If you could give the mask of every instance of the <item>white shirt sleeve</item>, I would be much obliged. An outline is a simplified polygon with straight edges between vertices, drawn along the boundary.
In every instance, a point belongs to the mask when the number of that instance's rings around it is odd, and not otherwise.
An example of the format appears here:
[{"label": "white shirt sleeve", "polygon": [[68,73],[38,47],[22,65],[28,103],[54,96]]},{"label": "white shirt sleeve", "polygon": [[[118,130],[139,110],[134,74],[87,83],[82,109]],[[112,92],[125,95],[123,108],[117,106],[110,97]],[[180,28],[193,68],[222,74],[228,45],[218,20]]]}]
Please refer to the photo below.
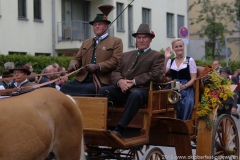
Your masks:
[{"label": "white shirt sleeve", "polygon": [[189,62],[190,73],[197,73],[197,69],[195,61],[192,57],[191,59],[190,57]]}]

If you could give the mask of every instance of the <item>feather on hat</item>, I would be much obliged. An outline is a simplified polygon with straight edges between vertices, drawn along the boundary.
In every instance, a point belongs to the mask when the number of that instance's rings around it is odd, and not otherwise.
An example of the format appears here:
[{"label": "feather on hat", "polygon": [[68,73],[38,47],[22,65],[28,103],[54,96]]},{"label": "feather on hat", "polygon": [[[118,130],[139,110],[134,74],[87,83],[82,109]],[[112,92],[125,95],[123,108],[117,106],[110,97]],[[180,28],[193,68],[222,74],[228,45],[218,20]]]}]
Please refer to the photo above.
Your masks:
[{"label": "feather on hat", "polygon": [[99,6],[98,5],[98,9],[104,14],[97,14],[97,15],[94,20],[89,22],[89,24],[93,25],[94,22],[101,21],[106,22],[108,25],[112,22],[110,21],[109,21],[107,16],[108,16],[110,12],[114,9],[114,6],[107,4],[103,4]]}]

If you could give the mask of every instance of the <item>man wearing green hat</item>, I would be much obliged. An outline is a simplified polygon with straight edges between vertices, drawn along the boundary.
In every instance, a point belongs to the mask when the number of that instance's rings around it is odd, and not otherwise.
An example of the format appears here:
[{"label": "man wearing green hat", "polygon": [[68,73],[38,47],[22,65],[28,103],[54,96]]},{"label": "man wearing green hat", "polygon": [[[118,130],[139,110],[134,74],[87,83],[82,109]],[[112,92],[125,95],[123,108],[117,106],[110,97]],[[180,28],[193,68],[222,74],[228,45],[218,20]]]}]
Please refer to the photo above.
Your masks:
[{"label": "man wearing green hat", "polygon": [[[10,73],[13,73],[14,81],[12,81],[10,87],[8,88],[14,88],[29,87],[34,85],[27,79],[27,76],[31,74],[31,72],[30,72],[28,67],[24,65],[18,64],[14,67],[15,68],[9,70]],[[25,90],[24,88],[23,90]]]},{"label": "man wearing green hat", "polygon": [[73,95],[92,95],[96,94],[98,88],[102,86],[109,85],[111,84],[110,79],[110,75],[112,71],[116,69],[117,64],[118,64],[123,51],[123,46],[122,41],[120,38],[109,36],[107,32],[108,26],[111,22],[108,20],[107,16],[112,10],[114,6],[108,5],[102,5],[98,7],[102,12],[104,14],[98,14],[94,20],[88,23],[93,26],[93,30],[95,34],[95,37],[90,39],[85,40],[80,48],[78,53],[75,58],[73,58],[69,65],[68,70],[70,72],[75,70],[81,68],[77,74],[74,80],[62,85],[61,89],[60,89],[63,93]]}]

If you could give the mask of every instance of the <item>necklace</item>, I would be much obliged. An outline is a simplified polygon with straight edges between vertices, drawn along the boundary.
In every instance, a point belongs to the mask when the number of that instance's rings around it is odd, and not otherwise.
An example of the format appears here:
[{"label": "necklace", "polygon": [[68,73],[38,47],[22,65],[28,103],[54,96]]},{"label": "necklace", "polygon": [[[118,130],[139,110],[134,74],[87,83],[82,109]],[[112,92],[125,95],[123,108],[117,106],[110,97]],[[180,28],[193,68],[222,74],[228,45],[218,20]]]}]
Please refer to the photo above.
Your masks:
[{"label": "necklace", "polygon": [[176,59],[182,59],[183,57],[183,55],[179,57],[176,57]]}]

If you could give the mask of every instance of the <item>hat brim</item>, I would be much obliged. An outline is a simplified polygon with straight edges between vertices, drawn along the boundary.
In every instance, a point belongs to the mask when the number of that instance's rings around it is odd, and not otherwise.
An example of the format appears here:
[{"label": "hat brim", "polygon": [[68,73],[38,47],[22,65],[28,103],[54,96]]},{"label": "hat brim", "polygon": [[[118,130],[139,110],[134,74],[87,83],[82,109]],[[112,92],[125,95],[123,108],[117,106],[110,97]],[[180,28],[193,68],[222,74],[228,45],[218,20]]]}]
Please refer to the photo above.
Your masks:
[{"label": "hat brim", "polygon": [[30,75],[32,73],[28,70],[22,69],[10,69],[9,72],[12,73],[15,71],[13,70],[21,70],[27,73],[27,75]]},{"label": "hat brim", "polygon": [[139,33],[133,33],[132,36],[136,38],[136,35],[139,34],[146,34],[150,35],[151,38],[154,38],[156,36],[150,33],[141,33],[137,32]]},{"label": "hat brim", "polygon": [[90,21],[89,24],[92,25],[93,25],[94,22],[104,22],[108,24],[108,26],[111,22],[112,21],[104,20],[97,20],[93,21]]}]

